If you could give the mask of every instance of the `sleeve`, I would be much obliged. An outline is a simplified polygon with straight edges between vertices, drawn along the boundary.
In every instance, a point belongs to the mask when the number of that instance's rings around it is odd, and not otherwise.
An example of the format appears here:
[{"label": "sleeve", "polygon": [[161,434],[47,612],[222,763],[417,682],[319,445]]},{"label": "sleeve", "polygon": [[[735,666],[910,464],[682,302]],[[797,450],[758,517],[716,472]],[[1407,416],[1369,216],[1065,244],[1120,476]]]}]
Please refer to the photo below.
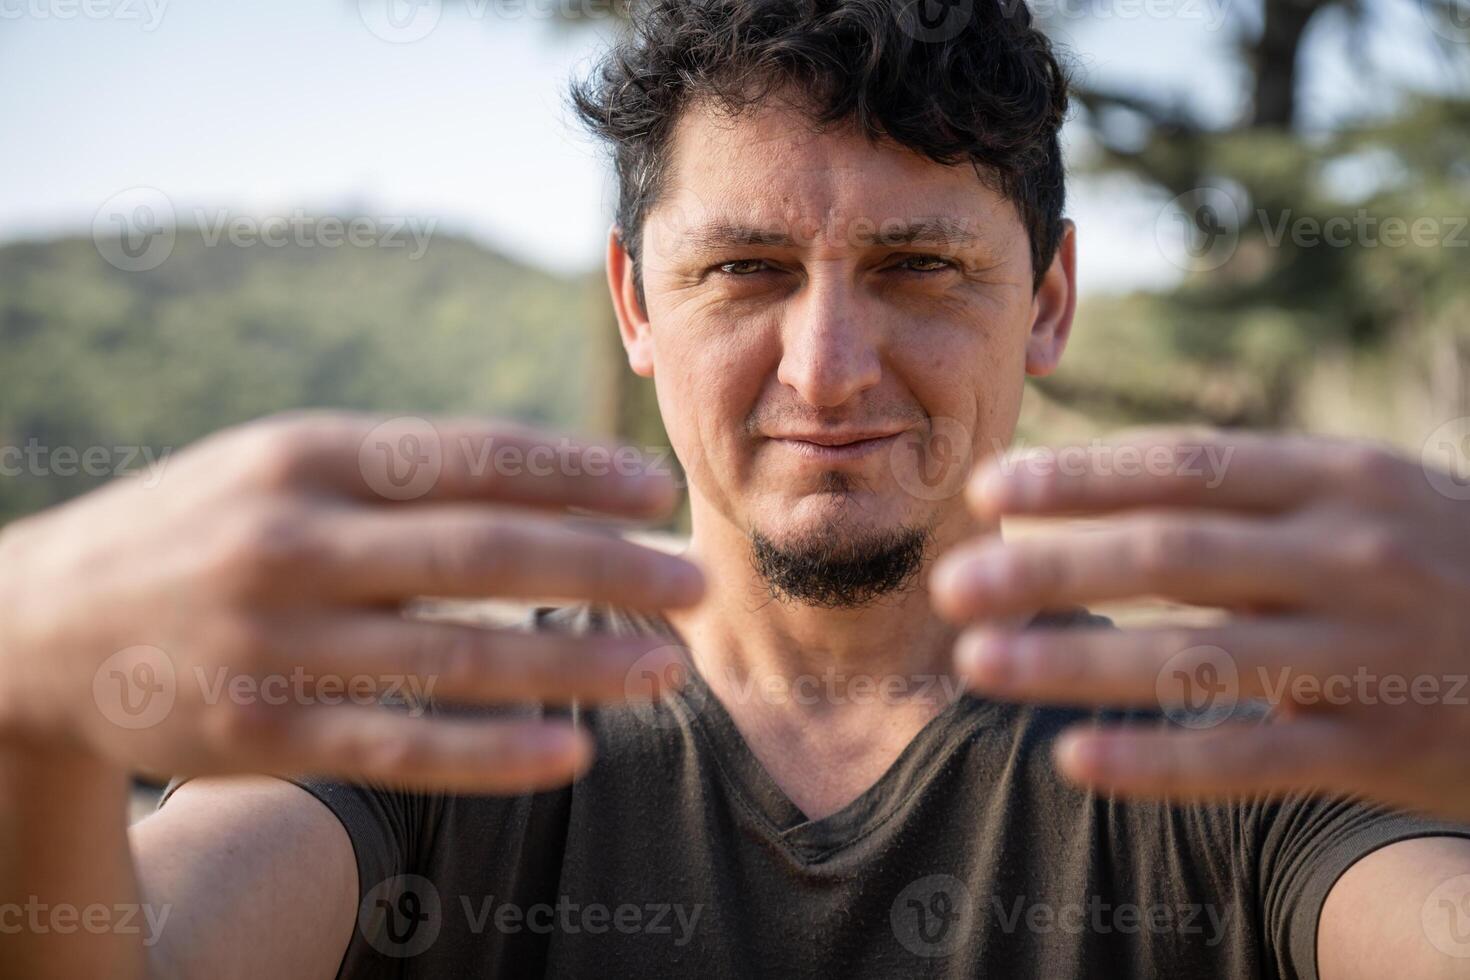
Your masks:
[{"label": "sleeve", "polygon": [[[362,917],[384,903],[399,905],[406,891],[436,891],[430,878],[446,871],[445,861],[454,862],[455,845],[469,840],[476,848],[488,846],[504,832],[503,849],[507,856],[506,874],[514,881],[516,864],[526,854],[559,854],[556,835],[562,831],[569,792],[564,790],[527,796],[481,796],[473,806],[463,806],[465,797],[402,790],[369,781],[349,782],[328,777],[306,775],[281,777],[305,790],[327,807],[343,826],[353,848],[358,877],[359,924],[347,949],[339,975],[378,975],[364,968],[369,962],[393,964],[412,940],[383,939],[383,922]],[[587,611],[542,609],[516,619],[499,606],[424,600],[407,610],[412,618],[528,630],[579,628]],[[471,705],[431,699],[419,700],[406,693],[380,702],[386,710],[420,709],[428,717],[491,720],[533,719],[572,712],[539,704]],[[187,777],[171,778],[157,804],[161,808]],[[478,820],[469,834],[463,829],[467,816]],[[534,810],[539,822],[534,832],[526,827]]]},{"label": "sleeve", "polygon": [[[416,880],[407,871],[414,867],[436,806],[436,798],[398,791],[376,785],[342,782],[322,777],[292,776],[280,778],[300,787],[324,804],[345,828],[353,850],[358,874],[359,927],[355,930],[339,967],[338,976],[356,975],[349,970],[374,951],[364,947],[362,911],[372,895],[389,890],[402,891],[406,882],[410,888]],[[161,808],[188,777],[173,777],[156,805]]]},{"label": "sleeve", "polygon": [[[287,776],[281,778],[304,789],[328,808],[344,827],[353,847],[358,874],[360,899],[377,884],[402,874],[416,865],[424,832],[432,819],[436,798],[399,791],[367,783],[349,783],[313,776]],[[161,808],[188,777],[174,777],[169,782],[156,805]]]},{"label": "sleeve", "polygon": [[1470,838],[1470,827],[1421,817],[1349,799],[1312,796],[1303,794],[1262,805],[1258,812],[1260,819],[1259,873],[1260,909],[1278,975],[1284,977],[1317,980],[1316,937],[1321,910],[1332,887],[1348,868],[1380,847],[1414,838],[1444,836]]},{"label": "sleeve", "polygon": [[[309,792],[335,815],[347,832],[353,848],[359,877],[359,897],[362,901],[376,885],[424,866],[435,823],[443,809],[444,797],[400,791],[369,782],[353,783],[317,776],[281,777]],[[421,600],[410,606],[407,614],[414,619],[505,626],[531,631],[539,630],[546,609],[518,619],[499,607],[482,603]],[[431,700],[418,701],[406,694],[382,702],[389,711],[417,708],[429,716],[508,717],[545,714],[539,705],[504,708],[459,706]],[[187,777],[171,778],[156,805],[161,808]]]},{"label": "sleeve", "polygon": [[[365,784],[344,783],[325,778],[305,776],[280,777],[302,788],[324,804],[345,827],[354,849],[360,882],[380,881],[401,873],[411,862],[419,829],[423,826],[431,802],[429,798]],[[189,777],[171,778],[157,802],[160,809]]]}]

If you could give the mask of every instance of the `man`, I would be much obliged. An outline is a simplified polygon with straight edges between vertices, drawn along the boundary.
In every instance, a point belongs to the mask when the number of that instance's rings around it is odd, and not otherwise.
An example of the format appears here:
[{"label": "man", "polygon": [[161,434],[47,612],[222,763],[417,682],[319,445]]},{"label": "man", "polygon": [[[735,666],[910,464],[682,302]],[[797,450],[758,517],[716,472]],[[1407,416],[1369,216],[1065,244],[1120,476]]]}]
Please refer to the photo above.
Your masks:
[{"label": "man", "polygon": [[[1074,307],[1075,230],[1061,218],[1064,76],[1022,8],[977,3],[956,26],[891,0],[655,2],[575,101],[614,148],[621,190],[608,276],[630,365],[654,381],[670,439],[688,474],[693,537],[684,559],[643,549],[589,525],[586,513],[647,518],[673,505],[672,484],[619,455],[479,423],[309,415],[270,420],[211,438],[174,463],[158,492],[124,483],[8,528],[0,547],[0,732],[7,976],[755,976],[1459,976],[1470,970],[1470,830],[1465,738],[1470,720],[1451,688],[1466,672],[1470,521],[1416,466],[1366,447],[1299,439],[1149,435],[1078,468],[1061,456],[1001,465],[1027,375],[1052,371],[1065,347]],[[422,595],[575,599],[522,632],[399,612]],[[1078,605],[1147,593],[1234,611],[1212,627],[1118,631]],[[1002,544],[994,533],[1001,514],[1105,514],[1097,529]],[[128,770],[181,773],[159,813],[125,829]],[[1087,707],[1159,705],[1173,724],[1141,713],[1125,731],[1097,731],[1126,716]],[[1390,697],[1390,674],[1425,696]]]}]

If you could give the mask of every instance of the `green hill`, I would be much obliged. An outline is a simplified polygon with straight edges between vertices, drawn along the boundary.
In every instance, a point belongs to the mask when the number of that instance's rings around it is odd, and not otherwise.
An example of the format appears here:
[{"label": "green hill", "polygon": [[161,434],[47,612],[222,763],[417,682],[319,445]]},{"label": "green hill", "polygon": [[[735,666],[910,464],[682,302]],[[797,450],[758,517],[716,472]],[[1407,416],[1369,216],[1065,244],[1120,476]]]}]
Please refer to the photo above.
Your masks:
[{"label": "green hill", "polygon": [[[320,406],[413,413],[467,412],[501,415],[561,428],[579,428],[586,420],[593,330],[609,329],[601,281],[559,278],[504,258],[463,239],[436,234],[422,256],[412,260],[407,249],[206,244],[199,234],[180,231],[173,251],[157,270],[125,273],[104,262],[89,237],[0,246],[0,447],[86,450],[104,446],[111,460],[121,460],[120,447],[179,448],[209,431],[281,409]],[[0,523],[82,491],[105,479],[81,472],[77,461],[35,464],[12,448],[0,461]]]}]

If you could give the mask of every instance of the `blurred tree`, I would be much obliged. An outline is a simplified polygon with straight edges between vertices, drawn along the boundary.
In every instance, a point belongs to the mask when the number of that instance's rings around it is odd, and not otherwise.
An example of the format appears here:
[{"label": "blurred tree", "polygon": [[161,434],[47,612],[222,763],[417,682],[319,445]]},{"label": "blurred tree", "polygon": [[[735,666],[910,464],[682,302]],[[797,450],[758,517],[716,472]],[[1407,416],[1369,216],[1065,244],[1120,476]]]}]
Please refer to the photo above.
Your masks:
[{"label": "blurred tree", "polygon": [[1086,303],[1077,347],[1062,372],[1036,386],[1047,396],[1078,411],[1120,422],[1186,419],[1229,425],[1335,427],[1319,398],[1324,364],[1359,366],[1332,376],[1341,384],[1374,372],[1386,358],[1395,366],[1367,395],[1380,403],[1434,376],[1433,397],[1400,426],[1358,418],[1385,437],[1405,437],[1427,421],[1469,414],[1470,295],[1462,271],[1469,256],[1470,118],[1463,73],[1470,40],[1455,0],[1424,0],[1417,35],[1398,38],[1417,68],[1435,67],[1428,90],[1381,76],[1389,109],[1324,125],[1303,122],[1304,52],[1312,28],[1325,21],[1345,26],[1346,57],[1359,77],[1371,70],[1362,51],[1383,19],[1360,0],[1238,0],[1228,7],[1245,97],[1235,120],[1206,124],[1183,95],[1111,90],[1082,81],[1077,88],[1088,152],[1075,171],[1126,176],[1161,201],[1160,231],[1177,217],[1187,229],[1177,255],[1189,272],[1176,290]]}]

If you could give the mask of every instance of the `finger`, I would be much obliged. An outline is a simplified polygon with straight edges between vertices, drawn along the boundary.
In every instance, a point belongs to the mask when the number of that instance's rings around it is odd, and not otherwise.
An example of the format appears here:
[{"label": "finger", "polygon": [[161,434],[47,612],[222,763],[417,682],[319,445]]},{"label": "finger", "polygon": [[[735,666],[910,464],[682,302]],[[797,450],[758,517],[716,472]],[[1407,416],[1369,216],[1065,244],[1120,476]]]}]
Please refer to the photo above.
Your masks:
[{"label": "finger", "polygon": [[342,511],[322,515],[305,534],[308,538],[294,562],[296,577],[313,579],[326,594],[359,601],[395,601],[414,596],[485,597],[586,600],[651,610],[689,606],[700,600],[704,586],[702,572],[689,560],[626,541],[614,535],[576,527],[551,518],[455,505],[390,512],[370,510]]},{"label": "finger", "polygon": [[1159,627],[1133,630],[1097,629],[1032,629],[1012,632],[980,627],[964,634],[956,646],[956,671],[973,689],[1006,699],[1084,705],[1158,705],[1164,702],[1182,703],[1208,694],[1214,699],[1264,698],[1274,705],[1308,696],[1312,702],[1341,706],[1338,688],[1351,700],[1352,686],[1333,682],[1350,679],[1361,667],[1384,673],[1377,665],[1394,649],[1392,638],[1361,627],[1302,618],[1251,620],[1204,628]]},{"label": "finger", "polygon": [[564,721],[518,720],[469,720],[414,715],[384,707],[347,704],[281,711],[261,707],[233,709],[236,727],[231,740],[241,753],[240,762],[253,771],[285,775],[306,774],[377,783],[405,789],[495,793],[523,793],[564,785],[583,773],[591,763],[594,748],[589,734]]},{"label": "finger", "polygon": [[1239,432],[1193,432],[1182,430],[1151,430],[1100,444],[1040,449],[990,459],[976,471],[967,487],[967,501],[982,516],[1096,514],[1136,508],[1185,507],[1281,512],[1328,493],[1381,482],[1396,465],[1388,455],[1350,442],[1304,437],[1268,436]]},{"label": "finger", "polygon": [[1196,605],[1224,606],[1301,604],[1317,598],[1327,587],[1319,554],[1296,543],[1276,525],[1265,521],[1231,516],[1162,514],[1132,517],[1099,527],[1041,534],[1013,542],[992,538],[955,549],[938,561],[930,582],[935,603],[941,614],[956,621],[1082,603],[1156,595]]},{"label": "finger", "polygon": [[660,637],[579,636],[406,619],[393,612],[369,612],[314,617],[283,623],[272,632],[281,639],[271,644],[270,665],[282,671],[301,671],[307,691],[344,690],[351,684],[382,694],[401,692],[450,701],[488,703],[529,702],[603,702],[659,695],[678,682],[685,666],[681,648]]},{"label": "finger", "polygon": [[1190,732],[1133,726],[1109,729],[1084,727],[1068,730],[1056,741],[1055,758],[1061,774],[1079,784],[1122,795],[1179,798],[1215,798],[1239,794],[1276,794],[1305,789],[1345,790],[1351,776],[1344,761],[1352,758],[1358,738],[1353,729],[1339,720],[1317,716],[1284,723],[1247,725],[1227,724],[1205,731]]},{"label": "finger", "polygon": [[290,483],[305,482],[374,502],[490,501],[527,507],[588,510],[635,519],[666,514],[678,500],[670,456],[660,462],[630,447],[587,442],[500,423],[473,419],[429,420],[411,416],[386,419],[367,416],[311,414],[263,423],[257,436],[264,479]]}]

